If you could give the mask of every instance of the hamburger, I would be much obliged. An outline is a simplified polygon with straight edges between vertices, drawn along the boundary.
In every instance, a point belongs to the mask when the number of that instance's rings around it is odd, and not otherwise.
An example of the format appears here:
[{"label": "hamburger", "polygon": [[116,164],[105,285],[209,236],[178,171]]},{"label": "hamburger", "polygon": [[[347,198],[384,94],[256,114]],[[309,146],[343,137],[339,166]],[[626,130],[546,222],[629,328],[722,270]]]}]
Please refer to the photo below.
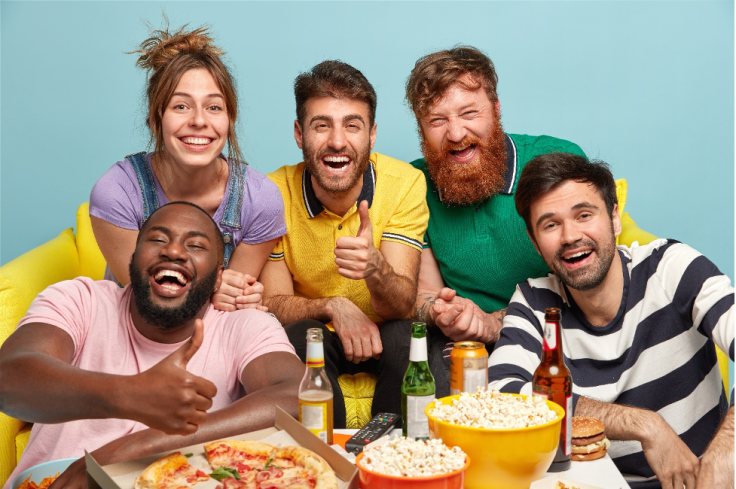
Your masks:
[{"label": "hamburger", "polygon": [[571,457],[573,461],[580,461],[593,460],[601,458],[606,454],[607,450],[610,446],[610,442],[605,435],[603,422],[595,418],[583,416],[572,416],[572,453]]}]

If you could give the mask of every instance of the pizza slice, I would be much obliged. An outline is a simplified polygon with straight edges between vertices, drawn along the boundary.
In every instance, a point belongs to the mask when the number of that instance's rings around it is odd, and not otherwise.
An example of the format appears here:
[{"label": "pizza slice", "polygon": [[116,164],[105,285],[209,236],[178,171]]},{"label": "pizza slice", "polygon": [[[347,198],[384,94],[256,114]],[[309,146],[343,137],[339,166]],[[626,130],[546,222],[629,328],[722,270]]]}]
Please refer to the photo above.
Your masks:
[{"label": "pizza slice", "polygon": [[275,446],[259,442],[244,440],[223,440],[205,444],[204,447],[206,456],[213,470],[216,470],[222,467],[227,467],[237,470],[241,475],[264,469],[269,459],[273,458],[273,455],[276,450]]},{"label": "pizza slice", "polygon": [[136,478],[134,485],[134,489],[172,489],[189,488],[194,483],[208,480],[209,476],[202,471],[195,468],[189,464],[187,457],[179,452],[175,452],[150,465],[141,475]]}]

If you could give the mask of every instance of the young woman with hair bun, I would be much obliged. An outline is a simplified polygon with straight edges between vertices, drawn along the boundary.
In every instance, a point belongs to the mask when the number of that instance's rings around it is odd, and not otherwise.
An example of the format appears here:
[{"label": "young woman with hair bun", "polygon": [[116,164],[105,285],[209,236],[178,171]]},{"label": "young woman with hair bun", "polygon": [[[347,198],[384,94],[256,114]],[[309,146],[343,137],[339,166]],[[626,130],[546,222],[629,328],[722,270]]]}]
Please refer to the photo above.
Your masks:
[{"label": "young woman with hair bun", "polygon": [[[186,32],[186,25],[171,35],[167,26],[162,30],[153,31],[134,53],[140,53],[137,65],[148,72],[147,89],[148,124],[153,152],[129,155],[111,167],[95,184],[90,196],[90,215],[95,236],[108,265],[106,277],[124,285],[130,282],[128,266],[134,249],[138,231],[149,215],[160,206],[172,201],[187,201],[198,205],[211,215],[222,231],[226,244],[222,284],[211,299],[215,308],[228,311],[250,307],[265,309],[261,304],[262,285],[256,280],[278,238],[286,233],[283,201],[277,186],[262,174],[247,166],[242,156],[235,131],[238,107],[233,78],[220,57],[224,54],[214,43],[205,26]],[[227,143],[228,157],[222,154]],[[167,278],[175,288],[175,278]]]}]

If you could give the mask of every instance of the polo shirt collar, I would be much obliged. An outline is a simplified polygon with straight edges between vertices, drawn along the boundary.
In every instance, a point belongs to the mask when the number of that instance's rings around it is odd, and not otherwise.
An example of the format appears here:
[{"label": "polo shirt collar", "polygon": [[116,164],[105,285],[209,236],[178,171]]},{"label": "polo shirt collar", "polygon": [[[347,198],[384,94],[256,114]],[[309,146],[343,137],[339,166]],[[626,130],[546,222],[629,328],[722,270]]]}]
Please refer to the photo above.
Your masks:
[{"label": "polo shirt collar", "polygon": [[[314,218],[324,210],[324,207],[316,196],[314,191],[310,171],[305,167],[302,178],[302,190],[305,207],[310,218]],[[369,208],[370,208],[375,193],[376,183],[376,178],[374,165],[373,161],[369,161],[369,164],[363,175],[363,183],[361,192],[358,198],[357,203],[367,199]]]},{"label": "polo shirt collar", "polygon": [[498,193],[512,196],[517,173],[517,149],[513,141],[508,134],[505,134],[506,150],[506,169],[505,181],[502,188]]}]

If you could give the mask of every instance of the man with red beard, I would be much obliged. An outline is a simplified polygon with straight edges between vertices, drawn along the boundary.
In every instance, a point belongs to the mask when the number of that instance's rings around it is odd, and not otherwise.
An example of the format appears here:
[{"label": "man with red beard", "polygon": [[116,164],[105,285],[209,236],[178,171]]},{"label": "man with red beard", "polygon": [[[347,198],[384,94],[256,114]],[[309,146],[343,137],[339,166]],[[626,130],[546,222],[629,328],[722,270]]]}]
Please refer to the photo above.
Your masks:
[{"label": "man with red beard", "polygon": [[346,422],[344,401],[337,379],[340,373],[373,372],[378,376],[372,412],[400,412],[400,385],[408,365],[411,324],[408,320],[415,300],[422,239],[427,226],[426,184],[421,172],[405,163],[371,151],[376,139],[376,94],[368,80],[354,67],[338,61],[325,61],[297,77],[294,85],[298,118],[294,124],[294,137],[305,158],[303,163],[283,167],[269,175],[281,190],[285,205],[287,233],[278,243],[265,266],[260,279],[264,287],[264,304],[285,326],[287,335],[302,359],[306,357],[306,333],[311,327],[323,330],[326,373],[334,388],[334,428],[344,427]]},{"label": "man with red beard", "polygon": [[437,380],[437,397],[449,394],[449,354],[453,341],[471,340],[483,342],[490,351],[497,339],[506,307],[518,283],[530,277],[543,276],[550,270],[536,252],[525,232],[524,222],[514,211],[514,193],[517,179],[526,163],[537,155],[558,151],[585,155],[574,143],[550,137],[505,134],[501,125],[496,72],[490,59],[474,47],[463,46],[430,54],[418,60],[407,82],[406,97],[417,119],[424,158],[411,163],[424,173],[428,182],[427,202],[430,210],[430,218],[421,259],[421,268],[414,316],[438,328],[430,328],[430,366]]}]

